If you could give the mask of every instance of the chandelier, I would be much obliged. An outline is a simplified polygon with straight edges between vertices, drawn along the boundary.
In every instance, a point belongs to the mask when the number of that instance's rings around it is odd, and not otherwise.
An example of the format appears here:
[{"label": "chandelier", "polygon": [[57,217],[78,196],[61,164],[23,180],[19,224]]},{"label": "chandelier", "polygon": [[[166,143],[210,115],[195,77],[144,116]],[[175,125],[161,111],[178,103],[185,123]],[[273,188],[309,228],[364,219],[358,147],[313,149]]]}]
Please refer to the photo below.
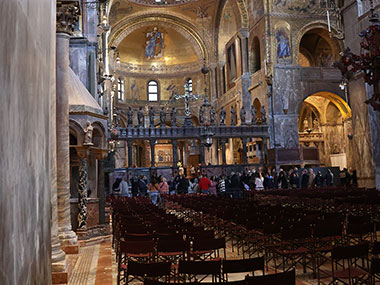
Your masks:
[{"label": "chandelier", "polygon": [[378,16],[374,11],[372,0],[370,2],[371,7],[369,16],[371,24],[368,28],[360,33],[362,40],[360,45],[361,49],[360,55],[355,54],[348,48],[343,52],[341,60],[333,65],[340,69],[345,78],[350,78],[356,73],[363,72],[365,82],[373,87],[374,92],[372,97],[365,101],[365,103],[370,104],[375,110],[380,111],[380,58],[380,25]]}]

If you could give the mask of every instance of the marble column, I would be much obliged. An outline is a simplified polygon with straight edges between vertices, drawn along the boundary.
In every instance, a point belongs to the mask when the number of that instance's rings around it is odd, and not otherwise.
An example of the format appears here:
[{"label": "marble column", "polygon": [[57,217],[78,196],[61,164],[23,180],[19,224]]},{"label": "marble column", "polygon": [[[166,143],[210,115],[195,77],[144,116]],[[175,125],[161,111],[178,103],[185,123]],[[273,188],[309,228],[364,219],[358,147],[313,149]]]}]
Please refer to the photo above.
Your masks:
[{"label": "marble column", "polygon": [[76,148],[78,155],[80,159],[79,170],[78,196],[78,217],[77,215],[78,222],[78,226],[77,233],[79,238],[86,238],[87,234],[87,201],[88,171],[88,162],[89,148],[85,146]]},{"label": "marble column", "polygon": [[128,168],[134,167],[133,166],[133,140],[127,140],[128,154]]},{"label": "marble column", "polygon": [[172,140],[172,150],[173,148],[172,152],[173,154],[172,153],[173,157],[173,167],[176,168],[177,166],[177,142],[176,140]]},{"label": "marble column", "polygon": [[105,220],[105,192],[104,185],[105,181],[104,174],[104,167],[105,161],[102,159],[98,159],[98,187],[99,207],[99,224],[101,225],[106,223]]},{"label": "marble column", "polygon": [[69,106],[68,97],[69,75],[69,40],[73,30],[78,20],[79,10],[79,1],[69,1],[61,2],[57,2],[56,64],[56,140],[57,150],[57,187],[58,221],[59,238],[63,249],[67,253],[78,253],[78,245],[77,236],[72,230],[70,215],[70,182],[69,149]]},{"label": "marble column", "polygon": [[[61,249],[61,245],[58,236],[58,220],[57,197],[57,159],[56,136],[56,85],[55,74],[53,73],[54,80],[51,87],[52,91],[50,98],[50,111],[55,115],[50,116],[49,123],[50,133],[49,131],[50,151],[50,170],[51,202],[51,256],[52,280],[54,284],[58,278],[62,282],[67,282],[68,280],[67,267],[68,263],[65,252]],[[56,70],[55,54],[51,59],[51,71]],[[53,36],[51,46],[55,46],[56,38]]]},{"label": "marble column", "polygon": [[151,167],[155,167],[155,140],[151,140],[148,142],[150,142],[151,158]]},{"label": "marble column", "polygon": [[200,146],[201,156],[201,165],[205,165],[205,147],[202,141]]},{"label": "marble column", "polygon": [[242,142],[243,160],[243,163],[246,164],[248,163],[247,150],[247,139],[248,138],[245,137],[241,138]]},{"label": "marble column", "polygon": [[226,141],[227,143],[226,139],[220,139],[220,142],[222,150],[222,164],[225,165],[226,165]]}]

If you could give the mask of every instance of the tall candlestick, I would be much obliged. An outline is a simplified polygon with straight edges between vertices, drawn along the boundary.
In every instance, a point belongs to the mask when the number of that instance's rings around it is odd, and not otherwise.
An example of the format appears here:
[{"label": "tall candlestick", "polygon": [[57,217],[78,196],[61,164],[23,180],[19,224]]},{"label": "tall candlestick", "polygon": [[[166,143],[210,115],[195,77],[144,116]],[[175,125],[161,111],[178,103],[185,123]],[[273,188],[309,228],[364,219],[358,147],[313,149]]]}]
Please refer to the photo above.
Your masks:
[{"label": "tall candlestick", "polygon": [[330,18],[329,11],[328,9],[327,11],[327,15],[328,27],[328,31],[331,32]]}]

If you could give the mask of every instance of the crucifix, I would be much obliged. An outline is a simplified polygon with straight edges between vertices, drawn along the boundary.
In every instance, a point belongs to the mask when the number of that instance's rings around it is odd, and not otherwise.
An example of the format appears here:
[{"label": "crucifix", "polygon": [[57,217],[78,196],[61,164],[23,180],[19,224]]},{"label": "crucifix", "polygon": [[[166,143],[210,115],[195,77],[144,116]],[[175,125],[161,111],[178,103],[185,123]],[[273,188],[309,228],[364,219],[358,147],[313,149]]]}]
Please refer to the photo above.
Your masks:
[{"label": "crucifix", "polygon": [[184,85],[184,94],[175,94],[174,97],[175,100],[184,99],[185,105],[185,116],[184,127],[191,127],[194,125],[193,124],[190,117],[191,114],[190,109],[190,101],[193,100],[197,100],[199,99],[199,95],[197,94],[192,94],[192,90],[190,90],[189,84],[187,81]]}]

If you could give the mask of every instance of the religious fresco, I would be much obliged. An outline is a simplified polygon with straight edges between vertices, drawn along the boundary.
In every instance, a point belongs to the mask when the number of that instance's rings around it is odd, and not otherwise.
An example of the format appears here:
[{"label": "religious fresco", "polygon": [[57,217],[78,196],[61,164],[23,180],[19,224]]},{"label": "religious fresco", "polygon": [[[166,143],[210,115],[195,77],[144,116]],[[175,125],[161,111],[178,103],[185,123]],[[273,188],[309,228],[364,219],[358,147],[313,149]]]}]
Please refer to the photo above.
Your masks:
[{"label": "religious fresco", "polygon": [[279,28],[276,33],[277,49],[277,58],[280,59],[285,59],[290,57],[291,55],[290,42],[289,37],[287,33],[284,28]]},{"label": "religious fresco", "polygon": [[252,24],[256,23],[264,14],[264,5],[263,0],[250,0],[252,1],[248,1],[248,6],[250,22]]},{"label": "religious fresco", "polygon": [[325,12],[327,7],[336,7],[336,0],[312,0],[308,1],[302,0],[274,0],[273,3],[273,11],[278,12],[285,12],[306,13],[321,12]]},{"label": "religious fresco", "polygon": [[227,70],[228,84],[231,85],[236,78],[237,77],[236,60],[236,51],[235,44],[234,42],[229,46],[227,48]]},{"label": "religious fresco", "polygon": [[164,49],[164,35],[162,32],[158,31],[158,27],[154,27],[152,31],[147,33],[146,38],[145,55],[147,59],[158,58],[162,57]]}]

